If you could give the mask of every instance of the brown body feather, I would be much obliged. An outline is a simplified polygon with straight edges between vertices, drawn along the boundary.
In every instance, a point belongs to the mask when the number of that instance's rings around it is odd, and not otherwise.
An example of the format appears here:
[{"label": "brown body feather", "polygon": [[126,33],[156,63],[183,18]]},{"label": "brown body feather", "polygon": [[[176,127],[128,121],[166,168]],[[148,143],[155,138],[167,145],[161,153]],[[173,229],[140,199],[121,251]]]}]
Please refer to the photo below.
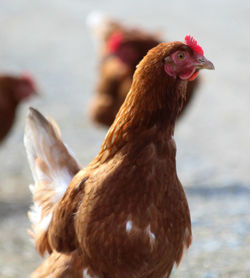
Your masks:
[{"label": "brown body feather", "polygon": [[[163,58],[174,51],[185,46],[180,42],[173,43],[163,43],[152,49],[141,62],[134,76],[134,80],[130,91],[106,137],[98,155],[87,167],[77,173],[68,186],[65,193],[53,208],[53,215],[47,231],[48,236],[44,240],[49,247],[48,252],[52,252],[51,258],[68,254],[71,259],[72,252],[77,252],[81,259],[78,267],[83,271],[83,277],[116,278],[168,278],[174,265],[180,262],[184,248],[191,244],[191,223],[188,205],[185,194],[176,172],[176,147],[173,138],[175,121],[185,100],[187,81],[171,78],[163,70]],[[40,113],[32,110],[27,123],[27,129],[30,130],[30,121],[32,117],[39,117]],[[51,271],[57,271],[56,263],[51,267]],[[67,277],[79,277],[72,274]]]}]

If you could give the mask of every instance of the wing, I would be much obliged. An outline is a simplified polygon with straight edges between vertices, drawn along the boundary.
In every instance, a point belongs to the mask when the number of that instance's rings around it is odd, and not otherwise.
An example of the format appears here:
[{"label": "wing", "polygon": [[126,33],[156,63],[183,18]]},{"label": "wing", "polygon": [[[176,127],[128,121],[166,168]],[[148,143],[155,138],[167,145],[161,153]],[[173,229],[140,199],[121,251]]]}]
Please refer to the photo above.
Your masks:
[{"label": "wing", "polygon": [[49,241],[54,249],[58,252],[70,252],[75,250],[78,246],[77,239],[74,226],[75,217],[78,208],[84,196],[85,182],[88,178],[84,174],[84,170],[78,173],[69,185],[64,195],[60,201],[59,201],[54,210],[52,219],[48,231],[48,235]]},{"label": "wing", "polygon": [[34,204],[28,214],[32,224],[32,231],[30,232],[35,241],[37,250],[43,255],[46,251],[51,252],[52,249],[48,240],[48,229],[56,206],[58,202],[62,197],[69,184],[74,176],[80,169],[79,164],[61,140],[59,128],[53,120],[50,122],[40,114],[37,110],[30,108],[26,122],[24,141],[30,167],[31,168],[35,184],[30,186],[33,197]]}]

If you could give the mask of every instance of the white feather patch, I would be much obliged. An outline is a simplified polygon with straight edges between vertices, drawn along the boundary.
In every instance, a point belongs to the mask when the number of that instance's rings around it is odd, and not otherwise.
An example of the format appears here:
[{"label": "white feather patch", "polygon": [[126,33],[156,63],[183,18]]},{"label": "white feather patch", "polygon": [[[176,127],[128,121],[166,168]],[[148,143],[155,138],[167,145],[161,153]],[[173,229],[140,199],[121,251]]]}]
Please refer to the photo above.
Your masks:
[{"label": "white feather patch", "polygon": [[148,234],[150,241],[150,242],[151,248],[155,242],[156,236],[155,235],[151,230],[151,228],[149,224],[146,229],[146,233]]},{"label": "white feather patch", "polygon": [[52,213],[50,213],[46,216],[45,216],[39,224],[39,226],[40,230],[47,231],[48,228],[51,220],[52,218]]},{"label": "white feather patch", "polygon": [[59,169],[61,170],[54,173],[52,173],[53,179],[53,183],[55,191],[55,198],[54,203],[56,203],[61,199],[65,192],[67,188],[73,177],[72,176],[68,171],[67,169]]},{"label": "white feather patch", "polygon": [[87,268],[83,270],[83,278],[98,278],[100,277],[96,275],[92,276],[88,274],[88,269]]},{"label": "white feather patch", "polygon": [[126,222],[126,231],[129,232],[132,230],[133,224],[131,220],[130,220]]},{"label": "white feather patch", "polygon": [[35,225],[39,224],[40,220],[41,222],[42,209],[37,203],[36,201],[33,206],[32,206],[30,211],[29,212],[29,218],[32,224]]}]

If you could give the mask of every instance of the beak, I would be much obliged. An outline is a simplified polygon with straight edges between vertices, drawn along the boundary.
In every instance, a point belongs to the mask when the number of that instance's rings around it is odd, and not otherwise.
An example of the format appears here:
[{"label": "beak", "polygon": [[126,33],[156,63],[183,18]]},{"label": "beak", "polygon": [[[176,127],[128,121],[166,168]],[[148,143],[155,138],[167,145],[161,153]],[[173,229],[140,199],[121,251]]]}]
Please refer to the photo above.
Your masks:
[{"label": "beak", "polygon": [[215,68],[212,62],[208,60],[203,56],[199,56],[197,59],[197,63],[198,62],[196,66],[198,70],[199,69],[203,69],[214,70]]},{"label": "beak", "polygon": [[33,91],[35,95],[39,95],[37,96],[41,95],[41,91],[40,88],[35,88],[35,90]]},{"label": "beak", "polygon": [[44,95],[43,92],[44,91],[40,89],[42,88],[35,88],[33,92],[34,96],[39,97],[43,95]]}]

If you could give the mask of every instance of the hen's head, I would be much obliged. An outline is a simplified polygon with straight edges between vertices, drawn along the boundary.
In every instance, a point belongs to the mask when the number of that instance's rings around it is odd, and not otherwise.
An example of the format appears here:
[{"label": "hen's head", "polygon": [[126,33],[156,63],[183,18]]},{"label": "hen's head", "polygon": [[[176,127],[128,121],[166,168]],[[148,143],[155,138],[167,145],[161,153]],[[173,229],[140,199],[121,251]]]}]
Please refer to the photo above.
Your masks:
[{"label": "hen's head", "polygon": [[186,95],[187,81],[196,79],[200,69],[214,69],[213,64],[204,57],[202,49],[192,37],[187,36],[184,42],[161,43],[149,51],[139,64],[134,74],[131,88],[110,129],[102,146],[98,159],[104,161],[124,144],[137,137],[142,132],[151,128],[161,128],[158,130],[167,130],[167,135],[173,135],[175,121],[182,108]]},{"label": "hen's head", "polygon": [[196,40],[190,36],[185,36],[185,42],[179,42],[177,41],[169,43],[162,43],[157,46],[149,51],[147,56],[143,59],[141,64],[139,68],[144,71],[147,69],[156,70],[156,69],[160,70],[161,74],[166,74],[174,79],[188,80],[190,81],[194,80],[198,76],[199,70],[204,69],[214,69],[213,64],[205,58],[202,48],[198,45]]},{"label": "hen's head", "polygon": [[10,76],[12,75],[1,76],[0,86],[0,90],[4,95],[15,103],[18,103],[29,98],[31,96],[37,94],[37,87],[33,78],[29,74],[25,73],[24,73],[19,76]]},{"label": "hen's head", "polygon": [[107,42],[107,46],[108,54],[112,54],[118,58],[124,63],[130,67],[135,68],[142,58],[146,55],[149,50],[159,44],[160,40],[155,34],[146,33],[140,30],[134,29],[131,30],[127,30],[114,32],[110,37]]},{"label": "hen's head", "polygon": [[22,73],[24,74],[21,74],[18,80],[16,88],[16,91],[15,95],[18,100],[22,100],[27,98],[35,94],[37,94],[37,87],[35,82],[31,75],[27,73]]}]

